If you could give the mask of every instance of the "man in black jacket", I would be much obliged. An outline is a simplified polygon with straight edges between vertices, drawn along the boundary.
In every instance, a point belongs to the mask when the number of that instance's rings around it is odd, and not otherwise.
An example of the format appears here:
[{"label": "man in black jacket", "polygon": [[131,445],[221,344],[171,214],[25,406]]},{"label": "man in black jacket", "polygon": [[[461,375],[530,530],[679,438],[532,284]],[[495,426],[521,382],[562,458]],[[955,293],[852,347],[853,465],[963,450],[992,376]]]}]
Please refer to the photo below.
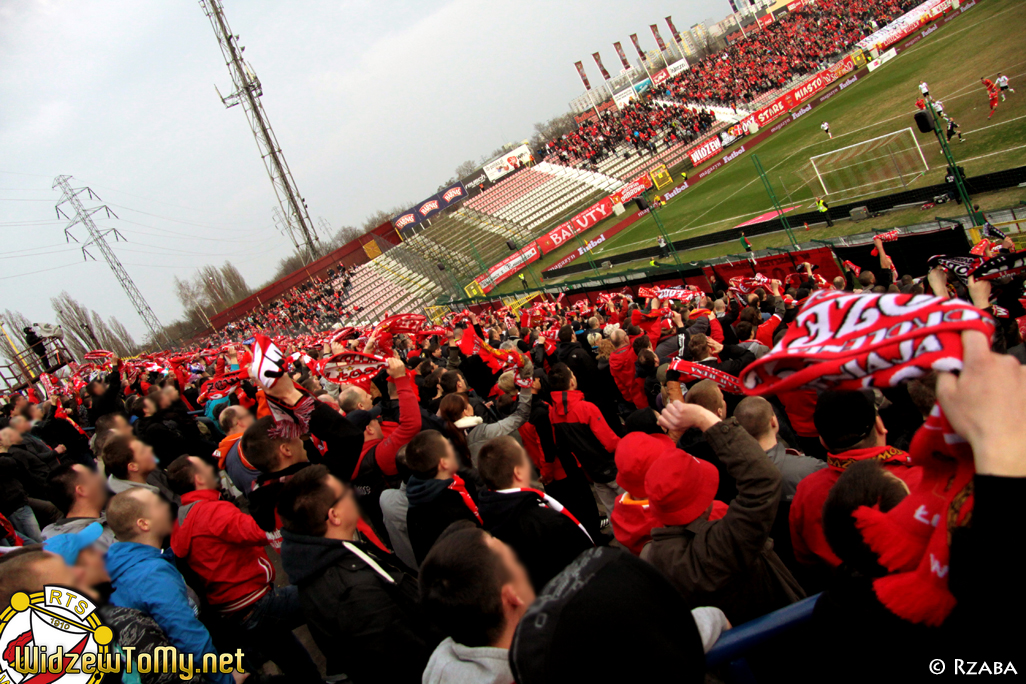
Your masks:
[{"label": "man in black jacket", "polygon": [[106,383],[96,380],[89,383],[87,390],[92,399],[92,404],[88,411],[88,419],[92,426],[100,416],[116,412],[124,413],[125,409],[122,397],[122,390],[121,373],[122,363],[119,358],[116,368],[108,376]]},{"label": "man in black jacket", "polygon": [[482,522],[477,503],[476,473],[469,471],[459,472],[459,461],[449,440],[437,431],[429,430],[420,433],[406,445],[406,465],[413,473],[407,484],[407,496],[410,504],[407,513],[407,525],[410,540],[417,562],[421,563],[436,540],[449,525],[458,520],[467,520],[480,526]]},{"label": "man in black jacket", "polygon": [[510,545],[528,570],[535,591],[540,591],[550,579],[560,572],[582,552],[594,546],[591,537],[572,512],[550,496],[532,487],[533,464],[523,447],[511,436],[493,438],[483,446],[479,454],[479,473],[488,489],[480,493],[480,511],[485,527],[492,535]]},{"label": "man in black jacket", "polygon": [[358,536],[357,528],[360,516],[353,489],[332,475],[325,466],[309,466],[290,478],[281,489],[278,508],[283,524],[282,564],[291,581],[298,586],[302,608],[313,637],[326,657],[328,675],[344,673],[354,682],[418,682],[432,650],[439,640],[421,616],[418,601],[419,589],[416,577],[395,556]]}]

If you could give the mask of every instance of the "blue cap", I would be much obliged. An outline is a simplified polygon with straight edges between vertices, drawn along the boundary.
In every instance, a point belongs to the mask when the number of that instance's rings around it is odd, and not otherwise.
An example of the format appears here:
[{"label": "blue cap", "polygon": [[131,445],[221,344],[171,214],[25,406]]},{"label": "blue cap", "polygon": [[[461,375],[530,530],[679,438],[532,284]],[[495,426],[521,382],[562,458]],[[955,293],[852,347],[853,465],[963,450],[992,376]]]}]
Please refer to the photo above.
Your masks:
[{"label": "blue cap", "polygon": [[61,556],[69,566],[75,565],[81,551],[95,543],[103,535],[103,525],[94,521],[78,532],[57,535],[43,542],[43,548],[47,551]]}]

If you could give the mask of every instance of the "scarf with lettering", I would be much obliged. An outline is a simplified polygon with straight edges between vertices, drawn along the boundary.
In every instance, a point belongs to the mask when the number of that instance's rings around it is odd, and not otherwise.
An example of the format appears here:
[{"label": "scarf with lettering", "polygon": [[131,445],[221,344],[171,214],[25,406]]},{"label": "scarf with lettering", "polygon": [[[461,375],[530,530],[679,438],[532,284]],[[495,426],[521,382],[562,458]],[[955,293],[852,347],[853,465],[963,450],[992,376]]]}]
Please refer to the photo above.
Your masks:
[{"label": "scarf with lettering", "polygon": [[861,272],[861,268],[852,262],[847,260],[846,259],[843,263],[844,266],[849,269],[853,273],[855,277],[859,276]]},{"label": "scarf with lettering", "polygon": [[453,482],[447,488],[457,493],[461,496],[464,503],[477,520],[483,527],[483,522],[476,503],[467,491],[464,480],[458,474],[454,473],[452,477]]},{"label": "scarf with lettering", "polygon": [[991,280],[1007,276],[1017,275],[1026,272],[1026,251],[1021,251],[1001,254],[985,261],[971,273],[975,280]]},{"label": "scarf with lettering", "polygon": [[[884,242],[890,242],[897,241],[900,235],[899,229],[891,229],[893,230],[878,234],[874,237],[879,239]],[[871,251],[871,256],[878,256],[879,254],[878,248],[874,247]]]},{"label": "scarf with lettering", "polygon": [[252,346],[253,359],[250,369],[252,376],[257,383],[266,390],[271,389],[285,373],[285,361],[282,353],[278,346],[265,335],[259,333],[246,343]]},{"label": "scarf with lettering", "polygon": [[679,372],[684,380],[689,381],[706,379],[712,381],[724,391],[733,394],[744,394],[744,389],[737,377],[712,367],[678,358],[671,361],[668,370]]},{"label": "scarf with lettering", "polygon": [[362,388],[365,392],[370,392],[370,382],[387,365],[385,359],[374,355],[351,351],[346,351],[332,356],[325,361],[322,371],[325,378],[331,382],[342,385],[351,385]]},{"label": "scarf with lettering", "polygon": [[928,271],[938,266],[955,275],[962,284],[968,286],[968,276],[986,260],[979,256],[955,256],[937,255],[930,258],[927,265]]},{"label": "scarf with lettering", "polygon": [[971,248],[970,253],[974,255],[985,256],[991,248],[993,244],[989,239],[982,239]]},{"label": "scarf with lettering", "polygon": [[892,387],[931,371],[956,371],[962,367],[962,331],[977,330],[991,337],[995,327],[994,318],[966,302],[925,295],[891,294],[871,295],[822,290],[811,295],[784,336],[770,352],[747,367],[740,376],[747,395],[763,395],[789,391],[803,387],[814,389],[858,389],[868,387]]},{"label": "scarf with lettering", "polygon": [[970,523],[973,505],[973,478],[975,471],[972,450],[967,441],[955,432],[936,404],[928,419],[916,433],[910,446],[911,462],[923,468],[922,480],[903,501],[885,514],[876,507],[861,506],[852,514],[864,540],[890,574],[873,581],[873,588],[880,602],[898,617],[910,622],[936,627],[944,623],[957,601],[948,588],[948,580],[951,532]]},{"label": "scarf with lettering", "polygon": [[248,367],[235,371],[231,371],[217,375],[204,383],[200,389],[199,401],[201,404],[211,400],[217,400],[231,395],[241,384],[245,380],[250,376],[250,371]]},{"label": "scarf with lettering", "polygon": [[981,231],[985,237],[1000,241],[1007,239],[1007,235],[1005,233],[988,222],[985,223]]},{"label": "scarf with lettering", "polygon": [[569,518],[588,538],[594,544],[594,542],[585,528],[575,516],[558,501],[543,491],[532,488],[512,488],[495,491],[499,494],[508,494],[522,492],[532,493],[538,497],[543,505]]},{"label": "scarf with lettering", "polygon": [[638,296],[642,298],[657,298],[661,301],[671,300],[677,300],[688,302],[702,297],[702,293],[697,287],[690,285],[684,285],[683,287],[665,288],[639,287],[638,292]]}]

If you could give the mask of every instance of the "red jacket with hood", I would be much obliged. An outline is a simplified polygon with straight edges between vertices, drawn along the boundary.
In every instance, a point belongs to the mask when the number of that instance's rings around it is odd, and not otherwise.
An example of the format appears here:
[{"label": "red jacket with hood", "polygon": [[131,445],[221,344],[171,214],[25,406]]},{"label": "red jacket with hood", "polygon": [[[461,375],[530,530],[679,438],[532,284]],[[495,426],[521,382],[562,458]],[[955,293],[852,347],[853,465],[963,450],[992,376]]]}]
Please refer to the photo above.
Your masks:
[{"label": "red jacket with hood", "polygon": [[171,535],[171,549],[177,557],[186,561],[191,569],[203,580],[206,596],[211,605],[221,612],[235,612],[250,606],[274,587],[275,572],[264,548],[269,542],[267,533],[259,527],[253,518],[239,510],[234,504],[219,500],[220,493],[215,490],[198,490],[184,494]]}]

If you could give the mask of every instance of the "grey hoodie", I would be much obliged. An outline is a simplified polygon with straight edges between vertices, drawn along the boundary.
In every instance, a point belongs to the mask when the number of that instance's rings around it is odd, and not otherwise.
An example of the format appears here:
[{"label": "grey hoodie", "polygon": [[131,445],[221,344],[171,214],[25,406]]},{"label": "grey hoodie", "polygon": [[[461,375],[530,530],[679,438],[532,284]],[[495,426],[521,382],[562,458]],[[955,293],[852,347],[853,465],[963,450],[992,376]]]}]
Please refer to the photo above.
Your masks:
[{"label": "grey hoodie", "polygon": [[422,677],[422,684],[512,684],[514,680],[509,663],[509,653],[507,649],[488,647],[468,647],[457,643],[449,636],[439,644],[431,655]]},{"label": "grey hoodie", "polygon": [[63,518],[45,527],[42,531],[42,537],[44,541],[56,536],[64,534],[77,533],[93,522],[100,522],[103,527],[103,532],[94,545],[104,553],[115,540],[114,534],[107,524],[104,513],[98,518],[77,517],[73,518]]}]

